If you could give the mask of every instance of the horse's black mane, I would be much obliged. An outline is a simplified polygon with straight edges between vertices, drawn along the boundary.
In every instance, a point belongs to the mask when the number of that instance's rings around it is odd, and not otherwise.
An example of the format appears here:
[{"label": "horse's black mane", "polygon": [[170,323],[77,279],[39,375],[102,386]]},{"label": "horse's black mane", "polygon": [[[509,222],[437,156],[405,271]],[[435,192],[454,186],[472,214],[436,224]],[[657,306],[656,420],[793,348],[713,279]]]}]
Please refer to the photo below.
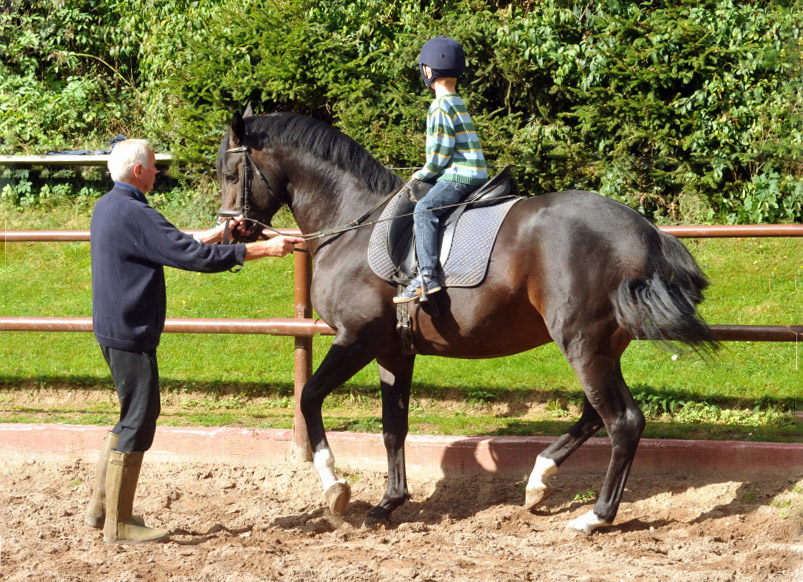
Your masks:
[{"label": "horse's black mane", "polygon": [[268,144],[276,144],[290,146],[308,152],[325,161],[333,164],[341,169],[355,174],[361,178],[372,192],[384,194],[398,188],[401,180],[382,165],[363,147],[351,138],[325,122],[310,117],[289,113],[275,113],[271,115],[246,117],[246,140],[256,147],[264,147]]}]

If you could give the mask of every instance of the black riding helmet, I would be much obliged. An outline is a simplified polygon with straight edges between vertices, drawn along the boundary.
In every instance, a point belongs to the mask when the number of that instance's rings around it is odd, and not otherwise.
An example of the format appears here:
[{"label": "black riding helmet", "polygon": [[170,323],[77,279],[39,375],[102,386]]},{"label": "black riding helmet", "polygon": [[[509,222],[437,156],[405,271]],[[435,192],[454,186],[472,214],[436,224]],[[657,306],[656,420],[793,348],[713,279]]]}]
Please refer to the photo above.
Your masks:
[{"label": "black riding helmet", "polygon": [[[442,77],[449,77],[458,78],[466,68],[465,52],[459,42],[451,38],[441,35],[426,42],[422,48],[419,57],[419,67],[425,86],[430,87],[435,78]],[[423,66],[428,65],[432,71],[432,77],[428,79],[424,73]]]}]

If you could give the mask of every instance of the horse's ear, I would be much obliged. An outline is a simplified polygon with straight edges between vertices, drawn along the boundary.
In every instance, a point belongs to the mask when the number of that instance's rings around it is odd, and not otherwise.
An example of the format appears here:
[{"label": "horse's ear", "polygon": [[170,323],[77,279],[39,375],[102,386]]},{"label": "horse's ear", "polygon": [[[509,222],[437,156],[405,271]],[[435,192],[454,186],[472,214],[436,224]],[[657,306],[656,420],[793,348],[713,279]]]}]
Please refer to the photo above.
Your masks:
[{"label": "horse's ear", "polygon": [[246,109],[243,114],[243,118],[251,117],[254,115],[252,107],[253,106],[249,103]]},{"label": "horse's ear", "polygon": [[231,124],[229,143],[230,147],[239,147],[243,142],[245,135],[245,125],[243,117],[239,112],[235,112]]}]

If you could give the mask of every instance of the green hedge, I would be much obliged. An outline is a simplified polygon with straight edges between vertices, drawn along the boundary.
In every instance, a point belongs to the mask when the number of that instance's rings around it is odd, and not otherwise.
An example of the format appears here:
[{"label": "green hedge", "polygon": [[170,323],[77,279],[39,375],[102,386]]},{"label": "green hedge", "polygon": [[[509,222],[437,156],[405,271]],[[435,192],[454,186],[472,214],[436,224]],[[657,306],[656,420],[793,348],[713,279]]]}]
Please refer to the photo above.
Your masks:
[{"label": "green hedge", "polygon": [[364,0],[60,0],[11,0],[11,9],[0,16],[0,148],[5,153],[63,148],[95,148],[117,133],[144,135],[179,157],[192,176],[209,175],[219,139],[233,111],[252,103],[257,112],[292,110],[326,119],[363,144],[382,162],[397,168],[422,164],[424,117],[429,98],[418,77],[416,62],[420,46],[430,36],[445,33],[462,41],[469,58],[469,71],[459,83],[492,164],[517,164],[520,184],[532,194],[571,188],[593,189],[624,202],[660,222],[803,222],[803,95],[801,84],[801,2],[712,0],[572,2],[568,1],[519,2],[460,0],[440,2]]}]

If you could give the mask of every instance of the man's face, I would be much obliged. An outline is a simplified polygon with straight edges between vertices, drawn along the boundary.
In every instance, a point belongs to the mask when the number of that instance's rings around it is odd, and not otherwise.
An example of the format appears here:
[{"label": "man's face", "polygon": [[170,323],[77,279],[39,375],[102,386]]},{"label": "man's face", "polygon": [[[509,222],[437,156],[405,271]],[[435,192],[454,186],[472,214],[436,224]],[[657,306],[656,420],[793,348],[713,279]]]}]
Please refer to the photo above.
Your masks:
[{"label": "man's face", "polygon": [[138,188],[141,192],[146,193],[152,190],[154,185],[156,175],[159,173],[155,163],[155,155],[149,148],[148,153],[148,163],[146,167],[141,164],[136,164],[133,171],[133,185]]}]

